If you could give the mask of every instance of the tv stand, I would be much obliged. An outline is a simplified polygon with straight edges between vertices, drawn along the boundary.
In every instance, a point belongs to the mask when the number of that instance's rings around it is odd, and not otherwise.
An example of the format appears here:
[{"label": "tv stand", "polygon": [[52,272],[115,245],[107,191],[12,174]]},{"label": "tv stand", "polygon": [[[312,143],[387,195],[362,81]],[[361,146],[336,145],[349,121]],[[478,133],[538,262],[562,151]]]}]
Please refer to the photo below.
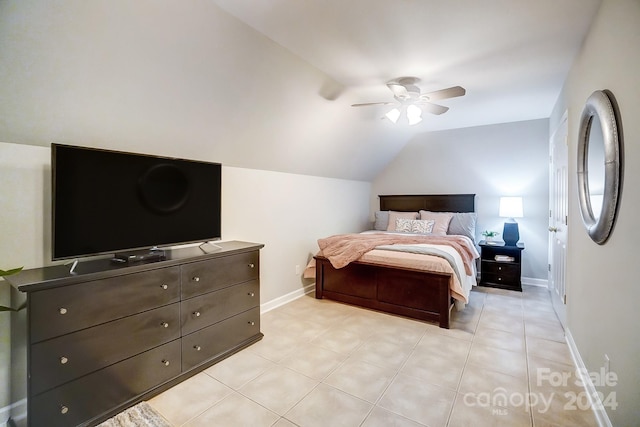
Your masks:
[{"label": "tv stand", "polygon": [[66,263],[63,265],[67,265],[71,264],[71,266],[69,270],[69,274],[77,274],[75,271],[76,268],[79,263],[79,260],[77,259],[73,259],[75,260]]},{"label": "tv stand", "polygon": [[[6,279],[12,286],[12,298],[26,299],[28,309],[11,313],[12,344],[12,391],[16,401],[25,401],[28,427],[50,426],[55,427],[94,426],[143,400],[147,400],[261,339],[260,324],[260,251],[262,244],[236,241],[218,242],[220,250],[206,255],[198,246],[167,250],[165,260],[145,263],[114,263],[108,258],[86,260],[79,265],[75,274],[70,274],[68,267],[60,265],[23,271]],[[11,410],[9,424],[24,417],[24,405]]]},{"label": "tv stand", "polygon": [[206,241],[199,245],[199,248],[205,253],[210,253],[218,251],[222,249],[222,247],[216,244],[209,241]]}]

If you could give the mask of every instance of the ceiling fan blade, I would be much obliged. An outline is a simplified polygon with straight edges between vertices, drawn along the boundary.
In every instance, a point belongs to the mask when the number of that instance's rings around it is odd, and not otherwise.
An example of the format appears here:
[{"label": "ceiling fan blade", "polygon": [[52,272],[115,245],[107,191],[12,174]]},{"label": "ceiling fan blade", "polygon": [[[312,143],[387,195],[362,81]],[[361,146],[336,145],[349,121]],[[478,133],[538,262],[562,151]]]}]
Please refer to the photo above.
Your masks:
[{"label": "ceiling fan blade", "polygon": [[426,102],[421,102],[414,104],[423,108],[423,110],[432,114],[439,115],[444,113],[448,111],[450,107],[447,107],[439,105]]},{"label": "ceiling fan blade", "polygon": [[365,103],[353,104],[350,106],[355,107],[367,106],[378,105],[389,105],[396,104],[396,102],[376,102],[372,103]]},{"label": "ceiling fan blade", "polygon": [[433,101],[450,98],[462,96],[466,94],[466,90],[460,86],[456,86],[448,88],[428,93],[422,94],[421,98],[426,100]]},{"label": "ceiling fan blade", "polygon": [[401,99],[405,99],[409,98],[409,94],[406,87],[405,86],[398,83],[392,82],[388,83],[387,82],[387,87],[391,90],[394,95],[395,96]]}]

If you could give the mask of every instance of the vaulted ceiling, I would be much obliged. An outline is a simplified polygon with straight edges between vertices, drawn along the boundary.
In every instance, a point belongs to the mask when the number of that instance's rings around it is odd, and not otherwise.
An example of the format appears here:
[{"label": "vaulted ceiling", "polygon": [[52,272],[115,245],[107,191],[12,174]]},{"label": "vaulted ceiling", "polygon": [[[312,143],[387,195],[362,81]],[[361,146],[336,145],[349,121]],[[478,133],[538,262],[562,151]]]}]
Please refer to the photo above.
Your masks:
[{"label": "vaulted ceiling", "polygon": [[[410,139],[423,132],[549,117],[571,64],[599,7],[600,0],[314,0],[185,0],[138,0],[35,2],[5,0],[0,3],[0,141],[44,145],[60,142],[219,161],[226,165],[370,181],[388,164]],[[426,114],[420,125],[392,124],[383,117],[389,107],[352,108],[350,104],[393,100],[385,81],[407,75],[421,78],[420,88],[426,92],[456,85],[466,87],[467,95],[439,102],[451,109],[440,117]]]},{"label": "vaulted ceiling", "polygon": [[[274,0],[259,2],[248,0],[213,0],[222,8],[343,84],[342,95],[350,101],[361,102],[392,100],[384,82],[402,76],[418,76],[423,90],[430,91],[461,84],[467,90],[466,97],[443,102],[452,109],[443,116],[429,118],[419,131],[438,130],[549,117],[567,73],[601,0],[542,0],[538,1],[506,0],[348,0],[301,1],[297,0]],[[366,116],[367,112],[353,111],[354,115]]]}]

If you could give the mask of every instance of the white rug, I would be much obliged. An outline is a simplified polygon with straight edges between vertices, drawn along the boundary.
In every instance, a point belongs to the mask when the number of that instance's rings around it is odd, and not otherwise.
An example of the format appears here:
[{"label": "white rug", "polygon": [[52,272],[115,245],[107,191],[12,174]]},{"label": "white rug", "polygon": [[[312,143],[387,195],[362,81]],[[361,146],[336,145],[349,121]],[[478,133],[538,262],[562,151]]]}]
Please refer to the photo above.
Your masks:
[{"label": "white rug", "polygon": [[159,413],[146,402],[143,401],[132,407],[120,413],[114,417],[98,425],[97,427],[172,427],[172,425]]}]

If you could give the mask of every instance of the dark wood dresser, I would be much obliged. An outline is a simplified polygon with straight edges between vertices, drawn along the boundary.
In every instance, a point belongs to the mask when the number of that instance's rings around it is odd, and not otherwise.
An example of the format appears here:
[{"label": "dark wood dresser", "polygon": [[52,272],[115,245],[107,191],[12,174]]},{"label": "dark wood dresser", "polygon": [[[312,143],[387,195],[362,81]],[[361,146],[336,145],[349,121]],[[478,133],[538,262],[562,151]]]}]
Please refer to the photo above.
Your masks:
[{"label": "dark wood dresser", "polygon": [[244,242],[221,242],[219,250],[206,254],[196,246],[166,252],[166,259],[157,262],[121,264],[105,259],[80,262],[72,275],[67,265],[28,270],[8,278],[16,293],[25,293],[27,305],[24,329],[27,362],[15,364],[26,366],[28,425],[32,427],[95,425],[140,401],[153,396],[261,339],[260,310],[259,251],[264,245]]},{"label": "dark wood dresser", "polygon": [[506,246],[502,243],[496,244],[483,241],[478,242],[481,249],[480,285],[518,291],[522,291],[521,282],[521,268],[522,252],[524,249],[524,243],[519,243],[515,246]]}]

